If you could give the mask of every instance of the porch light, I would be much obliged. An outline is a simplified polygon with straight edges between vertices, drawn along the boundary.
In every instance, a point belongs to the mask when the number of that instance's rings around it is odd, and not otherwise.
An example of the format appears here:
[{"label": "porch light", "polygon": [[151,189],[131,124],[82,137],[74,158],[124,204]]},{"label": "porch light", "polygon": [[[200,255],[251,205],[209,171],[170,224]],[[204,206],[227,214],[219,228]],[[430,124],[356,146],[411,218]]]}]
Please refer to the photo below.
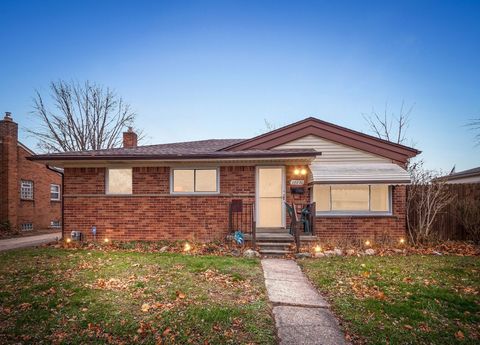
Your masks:
[{"label": "porch light", "polygon": [[304,168],[302,168],[300,172],[302,176],[303,175],[306,175],[307,174],[307,170]]},{"label": "porch light", "polygon": [[317,253],[321,252],[321,246],[320,245],[316,245],[314,248],[315,253]]},{"label": "porch light", "polygon": [[184,248],[184,252],[189,252],[191,249],[191,245],[187,242],[186,244],[185,242]]},{"label": "porch light", "polygon": [[299,175],[300,173],[300,169],[296,168],[294,171],[295,176],[296,175]]},{"label": "porch light", "polygon": [[368,240],[365,241],[365,246],[370,246],[371,244],[372,243]]}]

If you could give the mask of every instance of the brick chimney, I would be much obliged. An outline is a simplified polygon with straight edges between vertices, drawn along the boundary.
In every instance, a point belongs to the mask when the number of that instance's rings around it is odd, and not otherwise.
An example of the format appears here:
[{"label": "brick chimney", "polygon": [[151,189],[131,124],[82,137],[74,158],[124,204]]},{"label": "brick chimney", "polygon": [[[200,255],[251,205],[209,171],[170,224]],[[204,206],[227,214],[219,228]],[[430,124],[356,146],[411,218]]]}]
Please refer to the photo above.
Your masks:
[{"label": "brick chimney", "polygon": [[4,221],[8,220],[14,228],[17,227],[17,210],[19,194],[18,171],[18,125],[13,120],[10,112],[6,112],[4,118],[0,122],[0,221]]},{"label": "brick chimney", "polygon": [[133,148],[137,147],[137,134],[133,131],[132,127],[129,127],[127,132],[123,132],[123,147],[126,148]]}]

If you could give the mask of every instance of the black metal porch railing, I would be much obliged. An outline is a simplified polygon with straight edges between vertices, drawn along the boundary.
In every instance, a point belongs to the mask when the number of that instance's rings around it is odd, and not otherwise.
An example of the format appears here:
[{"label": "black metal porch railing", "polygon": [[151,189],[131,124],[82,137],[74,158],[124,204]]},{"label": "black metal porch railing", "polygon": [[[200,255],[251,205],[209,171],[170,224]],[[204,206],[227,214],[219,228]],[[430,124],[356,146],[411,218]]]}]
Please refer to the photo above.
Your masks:
[{"label": "black metal porch railing", "polygon": [[289,214],[291,221],[289,229],[290,233],[294,238],[297,253],[300,251],[301,241],[301,235],[308,235],[315,236],[315,226],[316,206],[315,202],[312,203],[297,205],[294,203],[290,204],[286,203],[287,210]]},{"label": "black metal porch railing", "polygon": [[235,199],[230,202],[229,207],[229,233],[232,234],[237,231],[241,231],[243,234],[251,237],[252,245],[255,249],[256,245],[256,230],[255,207],[255,202],[245,202],[241,199]]}]

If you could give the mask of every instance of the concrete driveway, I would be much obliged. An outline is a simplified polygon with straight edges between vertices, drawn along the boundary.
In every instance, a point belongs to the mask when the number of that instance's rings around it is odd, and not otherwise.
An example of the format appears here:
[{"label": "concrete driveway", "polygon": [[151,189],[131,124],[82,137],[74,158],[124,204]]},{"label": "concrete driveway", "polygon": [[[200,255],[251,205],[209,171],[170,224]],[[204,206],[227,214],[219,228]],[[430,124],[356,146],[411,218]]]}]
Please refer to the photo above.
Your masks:
[{"label": "concrete driveway", "polygon": [[47,243],[53,242],[61,239],[61,231],[56,233],[52,233],[40,235],[24,237],[12,238],[10,239],[0,240],[0,251],[3,251],[13,249],[26,247],[30,247]]}]

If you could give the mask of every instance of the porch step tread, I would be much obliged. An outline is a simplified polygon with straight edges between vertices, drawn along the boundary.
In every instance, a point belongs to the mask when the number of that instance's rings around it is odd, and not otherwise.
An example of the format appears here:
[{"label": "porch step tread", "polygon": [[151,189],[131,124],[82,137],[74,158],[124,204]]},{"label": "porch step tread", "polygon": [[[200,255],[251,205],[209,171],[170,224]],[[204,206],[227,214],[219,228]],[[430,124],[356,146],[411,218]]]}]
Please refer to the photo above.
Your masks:
[{"label": "porch step tread", "polygon": [[271,249],[267,250],[259,250],[260,254],[288,254],[293,252],[289,250],[276,250]]},{"label": "porch step tread", "polygon": [[259,241],[261,242],[257,242],[257,245],[262,246],[287,246],[291,245],[291,242],[265,242]]}]

